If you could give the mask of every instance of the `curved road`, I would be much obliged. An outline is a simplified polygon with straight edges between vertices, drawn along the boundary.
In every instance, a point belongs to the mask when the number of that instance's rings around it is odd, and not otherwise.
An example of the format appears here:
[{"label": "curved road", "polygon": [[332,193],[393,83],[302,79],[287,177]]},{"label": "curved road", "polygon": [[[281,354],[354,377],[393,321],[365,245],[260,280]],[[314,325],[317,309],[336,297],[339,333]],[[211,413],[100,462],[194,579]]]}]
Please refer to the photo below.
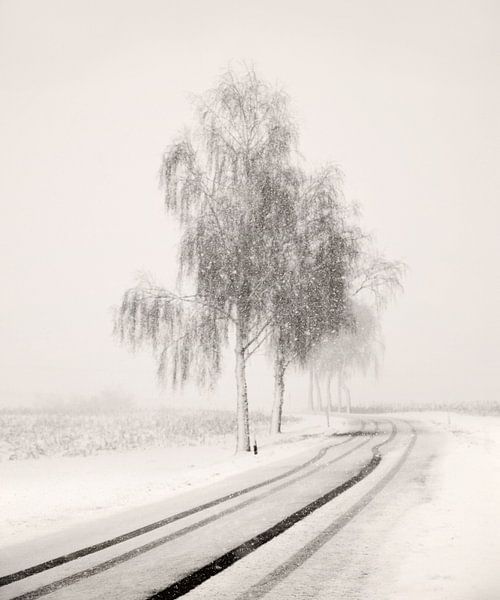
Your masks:
[{"label": "curved road", "polygon": [[[0,560],[0,599],[67,599],[112,598],[129,599],[216,598],[280,598],[357,597],[352,589],[347,597],[345,589],[363,583],[363,562],[359,547],[365,531],[373,533],[373,518],[361,532],[355,524],[367,519],[380,503],[389,508],[393,492],[409,472],[415,474],[415,459],[423,469],[432,445],[409,423],[379,418],[366,421],[358,435],[332,436],[321,446],[288,459],[230,478],[201,490],[181,495],[127,514],[104,520],[11,549]],[[366,544],[374,546],[373,535],[367,535]]]}]

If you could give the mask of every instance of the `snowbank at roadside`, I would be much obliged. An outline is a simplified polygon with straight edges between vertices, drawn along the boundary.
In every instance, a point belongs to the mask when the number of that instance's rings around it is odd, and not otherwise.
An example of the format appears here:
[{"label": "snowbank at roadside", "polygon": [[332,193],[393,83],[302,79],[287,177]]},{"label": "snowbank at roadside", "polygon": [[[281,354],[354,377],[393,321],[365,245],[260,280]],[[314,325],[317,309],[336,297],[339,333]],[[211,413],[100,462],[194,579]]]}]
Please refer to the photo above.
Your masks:
[{"label": "snowbank at roadside", "polygon": [[[301,415],[300,420],[288,426],[286,431],[279,436],[268,436],[257,440],[259,450],[257,456],[250,454],[235,455],[233,446],[188,446],[115,452],[85,457],[53,457],[0,463],[0,513],[2,517],[0,537],[4,546],[19,542],[75,524],[160,500],[168,496],[205,485],[243,471],[291,456],[324,443],[327,430],[324,415]],[[360,428],[359,418],[332,415],[329,433],[345,433]]]}]

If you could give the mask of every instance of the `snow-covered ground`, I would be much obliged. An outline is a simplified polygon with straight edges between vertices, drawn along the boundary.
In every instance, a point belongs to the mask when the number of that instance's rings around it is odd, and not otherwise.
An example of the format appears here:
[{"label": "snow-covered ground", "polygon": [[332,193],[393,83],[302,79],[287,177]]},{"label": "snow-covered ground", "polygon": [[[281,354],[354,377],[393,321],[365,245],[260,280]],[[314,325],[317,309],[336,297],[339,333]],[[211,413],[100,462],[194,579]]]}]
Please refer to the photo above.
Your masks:
[{"label": "snow-covered ground", "polygon": [[421,496],[405,513],[403,517],[395,521],[378,552],[377,563],[366,587],[378,592],[370,597],[388,600],[421,600],[499,600],[500,593],[500,418],[441,413],[416,413],[403,416],[422,420],[446,434],[444,452],[430,465]]},{"label": "snow-covered ground", "polygon": [[[309,577],[311,571],[320,583],[318,598],[333,596],[385,600],[499,600],[500,590],[500,418],[426,412],[396,415],[406,420],[421,421],[425,423],[416,445],[404,467],[391,483],[320,552],[304,563],[302,570]],[[324,443],[324,437],[309,434],[325,432],[325,417],[310,416],[293,425],[281,438],[259,440],[259,455],[235,455],[230,447],[189,447],[112,453],[85,458],[56,458],[0,463],[2,530],[0,534],[5,546],[43,534],[161,499],[297,453]],[[338,498],[338,511],[349,510],[349,501],[368,490],[378,475],[374,474]],[[357,421],[335,417],[333,430],[344,432],[359,425]],[[337,509],[330,503],[301,523],[306,529],[311,527],[310,519],[319,519],[319,529],[326,522],[319,513]],[[285,534],[272,543],[284,543]]]},{"label": "snow-covered ground", "polygon": [[[324,442],[321,433],[325,431],[325,417],[321,415],[306,415],[298,422],[288,425],[286,432],[277,438],[268,437],[258,440],[259,450],[257,457],[252,454],[235,455],[233,446],[189,446],[115,452],[86,457],[55,457],[5,462],[0,462],[0,512],[1,516],[0,537],[3,546],[17,543],[79,523],[164,499],[168,496],[208,484],[234,474],[296,454]],[[343,433],[360,426],[357,418],[347,419],[336,416],[329,431]],[[308,437],[316,433],[320,436]]]},{"label": "snow-covered ground", "polygon": [[[418,434],[415,446],[395,476],[357,513],[351,510],[396,463],[410,439],[404,434],[398,444],[389,448],[380,466],[365,479],[259,549],[190,594],[194,600],[215,597],[230,600],[236,596],[235,591],[245,581],[245,593],[237,598],[263,598],[267,600],[298,599],[329,600],[333,598],[356,600],[500,600],[500,525],[500,418],[482,417],[430,412],[382,416],[397,416],[406,421],[422,421],[424,425],[414,424]],[[346,525],[336,530],[333,526],[346,515],[355,515]],[[321,540],[321,535],[329,529],[334,533]]]}]

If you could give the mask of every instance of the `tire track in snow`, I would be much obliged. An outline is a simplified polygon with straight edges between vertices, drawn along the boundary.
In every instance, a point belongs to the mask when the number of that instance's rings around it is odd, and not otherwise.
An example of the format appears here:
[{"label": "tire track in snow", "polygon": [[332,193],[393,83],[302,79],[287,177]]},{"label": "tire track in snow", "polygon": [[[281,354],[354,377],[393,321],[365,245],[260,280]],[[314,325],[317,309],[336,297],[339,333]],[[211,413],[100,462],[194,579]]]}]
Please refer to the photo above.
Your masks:
[{"label": "tire track in snow", "polygon": [[412,437],[405,450],[397,462],[387,474],[367,493],[350,508],[346,513],[329,524],[325,529],[282,564],[242,594],[237,596],[236,600],[258,600],[262,598],[294,571],[301,566],[315,553],[328,542],[369,504],[374,498],[394,477],[402,467],[413,447],[417,437],[415,429],[410,425]]},{"label": "tire track in snow", "polygon": [[393,422],[391,434],[385,441],[374,446],[372,450],[373,455],[371,460],[355,475],[340,485],[334,488],[319,498],[285,518],[266,530],[237,546],[216,559],[149,597],[148,600],[173,600],[186,594],[203,583],[208,579],[218,574],[288,529],[325,504],[341,494],[369,475],[377,466],[380,462],[381,456],[378,450],[383,445],[390,442],[395,436],[397,430]]},{"label": "tire track in snow", "polygon": [[329,451],[352,440],[357,435],[366,435],[367,439],[341,455],[311,470],[264,493],[246,500],[239,504],[158,539],[113,558],[109,560],[16,597],[11,600],[29,600],[40,597],[88,577],[98,574],[155,548],[243,508],[304,478],[347,456],[370,441],[377,432],[377,426],[375,422],[375,431],[371,433],[358,432],[354,434],[348,434],[347,439],[337,444],[322,448],[318,453],[309,460],[280,475],[229,494],[175,515],[103,542],[45,562],[15,573],[0,578],[0,585],[4,586],[96,552],[146,533],[206,509],[281,480],[305,469],[319,460]]}]

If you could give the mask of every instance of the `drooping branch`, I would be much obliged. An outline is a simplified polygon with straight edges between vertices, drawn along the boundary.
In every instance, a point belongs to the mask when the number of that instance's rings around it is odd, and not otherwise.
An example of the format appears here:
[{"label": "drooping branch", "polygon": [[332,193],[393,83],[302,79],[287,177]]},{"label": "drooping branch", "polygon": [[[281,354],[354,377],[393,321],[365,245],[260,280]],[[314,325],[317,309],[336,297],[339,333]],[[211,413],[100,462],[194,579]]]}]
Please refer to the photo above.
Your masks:
[{"label": "drooping branch", "polygon": [[373,254],[367,253],[362,254],[353,274],[352,281],[352,290],[351,294],[353,298],[364,292],[370,295],[373,299],[378,309],[383,308],[389,299],[398,291],[403,290],[402,279],[406,270],[406,265],[399,261],[391,261],[376,253]]},{"label": "drooping branch", "polygon": [[[172,385],[183,384],[192,376],[200,383],[213,382],[220,371],[222,347],[226,341],[228,320],[210,305],[193,296],[182,297],[160,288],[146,288],[136,287],[126,292],[115,318],[115,333],[123,343],[135,350],[149,344],[158,355],[158,374],[163,380],[169,371]],[[186,305],[194,303],[196,308],[188,310]]]}]

